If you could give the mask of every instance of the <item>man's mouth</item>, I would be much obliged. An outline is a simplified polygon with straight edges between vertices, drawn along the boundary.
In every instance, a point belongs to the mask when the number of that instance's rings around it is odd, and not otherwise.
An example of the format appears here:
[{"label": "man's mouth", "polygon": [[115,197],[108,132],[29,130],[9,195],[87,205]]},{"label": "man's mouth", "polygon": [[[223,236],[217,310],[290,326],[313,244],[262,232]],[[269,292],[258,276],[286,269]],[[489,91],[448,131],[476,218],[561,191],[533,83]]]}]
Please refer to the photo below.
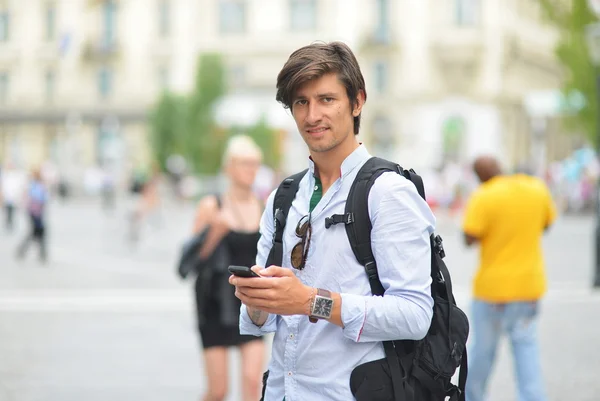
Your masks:
[{"label": "man's mouth", "polygon": [[315,128],[307,129],[306,132],[312,135],[320,134],[328,129],[327,127],[317,127],[319,128]]}]

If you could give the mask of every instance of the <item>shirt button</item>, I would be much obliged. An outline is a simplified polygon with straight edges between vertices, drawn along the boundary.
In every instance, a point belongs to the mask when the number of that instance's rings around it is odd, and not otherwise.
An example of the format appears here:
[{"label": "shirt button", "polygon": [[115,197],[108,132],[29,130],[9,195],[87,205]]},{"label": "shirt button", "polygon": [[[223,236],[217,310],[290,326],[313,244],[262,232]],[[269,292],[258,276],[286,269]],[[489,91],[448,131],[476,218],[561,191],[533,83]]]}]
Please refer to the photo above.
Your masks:
[{"label": "shirt button", "polygon": [[293,339],[294,337],[293,333],[292,335],[291,333],[289,336],[290,339]]},{"label": "shirt button", "polygon": [[316,185],[315,184],[314,190],[317,191],[318,190],[318,186]]},{"label": "shirt button", "polygon": [[288,376],[292,376],[292,372],[290,370],[288,373]]}]

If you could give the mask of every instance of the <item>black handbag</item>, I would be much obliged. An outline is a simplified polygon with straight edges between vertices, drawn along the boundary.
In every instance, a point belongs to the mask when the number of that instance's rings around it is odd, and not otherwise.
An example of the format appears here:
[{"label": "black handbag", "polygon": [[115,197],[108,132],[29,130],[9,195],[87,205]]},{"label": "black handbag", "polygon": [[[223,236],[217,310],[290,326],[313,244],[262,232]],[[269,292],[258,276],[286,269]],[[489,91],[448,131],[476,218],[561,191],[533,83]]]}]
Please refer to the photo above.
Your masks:
[{"label": "black handbag", "polygon": [[210,227],[207,228],[186,241],[183,245],[180,254],[180,256],[177,267],[177,273],[181,279],[186,279],[190,273],[198,274],[203,263],[198,254],[201,247],[204,243]]},{"label": "black handbag", "polygon": [[[194,235],[183,244],[181,249],[180,256],[177,267],[177,273],[181,279],[185,279],[191,273],[197,275],[206,268],[204,266],[210,266],[210,269],[217,270],[227,269],[229,256],[224,248],[222,243],[218,245],[210,256],[204,259],[200,259],[199,252],[205,241],[211,226],[207,226],[204,230]],[[221,209],[221,201],[219,195],[215,195],[218,208]]]}]

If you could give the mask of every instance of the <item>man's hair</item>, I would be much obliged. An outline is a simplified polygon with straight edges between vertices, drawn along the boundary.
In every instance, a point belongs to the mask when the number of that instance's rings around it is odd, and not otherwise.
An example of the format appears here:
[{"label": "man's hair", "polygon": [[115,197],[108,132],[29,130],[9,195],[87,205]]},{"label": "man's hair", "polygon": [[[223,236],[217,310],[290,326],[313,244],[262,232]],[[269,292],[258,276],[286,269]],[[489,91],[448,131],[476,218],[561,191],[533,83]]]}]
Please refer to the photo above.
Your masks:
[{"label": "man's hair", "polygon": [[[331,42],[329,43],[316,43],[300,48],[292,53],[277,77],[277,86],[276,100],[283,104],[285,108],[292,109],[293,98],[298,88],[306,82],[329,73],[336,73],[339,80],[344,86],[352,107],[356,106],[359,91],[363,91],[365,102],[367,97],[364,79],[357,60],[350,48],[342,42]],[[359,134],[360,120],[360,114],[354,118],[354,135]]]}]

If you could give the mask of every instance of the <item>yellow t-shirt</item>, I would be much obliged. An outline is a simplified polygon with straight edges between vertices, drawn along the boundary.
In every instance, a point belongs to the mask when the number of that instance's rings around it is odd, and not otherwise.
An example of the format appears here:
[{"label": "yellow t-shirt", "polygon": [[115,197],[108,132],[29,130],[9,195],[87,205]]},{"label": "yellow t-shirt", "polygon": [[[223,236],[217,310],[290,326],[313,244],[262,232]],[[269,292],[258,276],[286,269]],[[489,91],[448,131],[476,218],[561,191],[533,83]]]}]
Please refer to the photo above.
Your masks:
[{"label": "yellow t-shirt", "polygon": [[467,204],[462,231],[469,235],[478,238],[480,243],[480,264],[474,282],[474,298],[490,302],[508,302],[537,300],[546,292],[546,281],[541,242],[545,228],[552,224],[556,217],[556,210],[550,193],[544,182],[537,178],[520,174],[498,176],[482,184],[474,193]]}]

